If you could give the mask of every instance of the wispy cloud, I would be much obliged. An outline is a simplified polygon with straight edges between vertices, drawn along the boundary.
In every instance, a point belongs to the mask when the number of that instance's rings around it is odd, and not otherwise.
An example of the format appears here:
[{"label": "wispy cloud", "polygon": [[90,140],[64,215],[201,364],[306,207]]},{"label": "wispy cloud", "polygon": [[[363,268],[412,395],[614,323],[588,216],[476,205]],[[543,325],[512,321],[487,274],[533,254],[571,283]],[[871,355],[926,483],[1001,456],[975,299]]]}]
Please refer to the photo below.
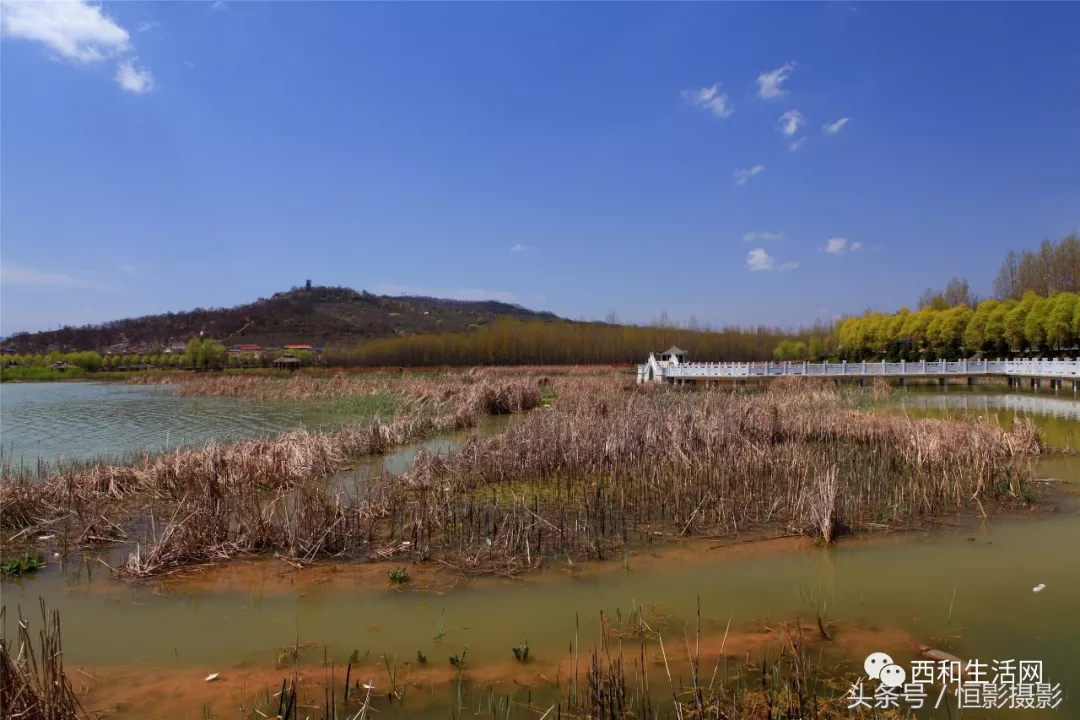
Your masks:
[{"label": "wispy cloud", "polygon": [[805,144],[807,140],[806,136],[799,139],[790,143],[789,148],[792,152],[800,150]]},{"label": "wispy cloud", "polygon": [[789,261],[783,263],[777,264],[775,258],[771,256],[762,248],[757,248],[749,251],[746,260],[747,268],[751,271],[786,271],[794,269],[798,267],[798,263]]},{"label": "wispy cloud", "polygon": [[147,32],[155,28],[160,26],[160,23],[156,21],[147,21],[140,24],[137,28],[137,32],[142,33]]},{"label": "wispy cloud", "polygon": [[850,242],[846,239],[841,237],[835,237],[827,240],[826,245],[820,249],[828,254],[841,255],[860,250],[863,246],[861,242]]},{"label": "wispy cloud", "polygon": [[136,94],[143,94],[152,90],[154,85],[153,76],[149,69],[136,67],[134,63],[137,58],[132,58],[118,63],[116,77],[116,81],[123,90]]},{"label": "wispy cloud", "polygon": [[744,244],[757,241],[770,241],[783,240],[785,233],[782,231],[776,232],[760,231],[752,231],[743,235],[742,242]]},{"label": "wispy cloud", "polygon": [[522,243],[517,243],[510,248],[510,252],[522,252],[530,248]]},{"label": "wispy cloud", "polygon": [[781,133],[788,137],[792,137],[805,122],[804,115],[798,110],[789,110],[782,115],[778,121],[777,126]]},{"label": "wispy cloud", "polygon": [[83,288],[90,288],[94,285],[66,274],[38,270],[10,264],[1,264],[0,269],[0,285],[14,286],[60,287]]},{"label": "wispy cloud", "polygon": [[137,266],[130,264],[121,264],[118,269],[123,272],[133,276],[138,276],[142,273]]},{"label": "wispy cloud", "polygon": [[474,288],[437,288],[413,286],[382,282],[376,284],[368,290],[373,293],[384,295],[404,295],[429,297],[459,300],[467,300],[480,301],[491,300],[509,303],[518,303],[518,298],[514,293],[503,291],[496,291]]},{"label": "wispy cloud", "polygon": [[736,185],[745,185],[750,177],[760,174],[765,169],[764,165],[758,164],[750,168],[746,169],[735,169],[733,176]]},{"label": "wispy cloud", "polygon": [[210,7],[214,10],[224,10],[228,8],[224,0],[215,0]]},{"label": "wispy cloud", "polygon": [[[101,5],[87,0],[19,0],[0,4],[0,35],[41,43],[58,57],[80,64],[98,63],[122,56],[132,51],[130,33],[104,12]],[[116,80],[122,89],[141,94],[153,89],[152,77],[148,69],[135,69],[133,60],[123,60],[117,65]],[[145,32],[157,23],[143,23],[139,29]]]},{"label": "wispy cloud", "polygon": [[734,107],[727,95],[720,91],[720,83],[696,90],[682,90],[682,97],[696,107],[707,110],[719,118],[728,118],[734,111]]},{"label": "wispy cloud", "polygon": [[828,123],[822,126],[822,133],[829,135],[837,135],[851,119],[850,117],[843,117],[832,123]]},{"label": "wispy cloud", "polygon": [[763,99],[775,99],[784,96],[787,92],[782,86],[796,66],[795,62],[788,62],[779,68],[761,73],[757,79],[759,97]]}]

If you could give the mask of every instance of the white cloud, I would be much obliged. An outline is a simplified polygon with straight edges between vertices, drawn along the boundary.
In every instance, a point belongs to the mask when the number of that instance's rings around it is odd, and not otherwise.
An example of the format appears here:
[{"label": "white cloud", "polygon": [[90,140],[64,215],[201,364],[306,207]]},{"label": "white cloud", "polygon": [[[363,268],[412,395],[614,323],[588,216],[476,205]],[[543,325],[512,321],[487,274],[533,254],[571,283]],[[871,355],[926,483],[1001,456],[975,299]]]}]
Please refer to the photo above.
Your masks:
[{"label": "white cloud", "polygon": [[822,126],[822,132],[829,135],[837,135],[851,119],[850,117],[844,117],[832,123],[828,123]]},{"label": "white cloud", "polygon": [[130,37],[127,31],[102,12],[101,6],[80,0],[22,0],[0,4],[0,31],[4,35],[39,42],[70,61],[85,63],[98,62],[130,50]]},{"label": "white cloud", "polygon": [[137,266],[130,264],[123,264],[118,267],[123,272],[129,274],[133,276],[137,276],[141,274],[139,269]]},{"label": "white cloud", "polygon": [[65,274],[42,271],[4,263],[0,268],[0,285],[15,286],[87,287],[91,285]]},{"label": "white cloud", "polygon": [[774,259],[762,248],[757,248],[749,251],[746,261],[747,267],[752,271],[769,271],[773,269],[774,265]]},{"label": "white cloud", "polygon": [[860,250],[863,246],[861,242],[850,242],[846,239],[841,237],[836,237],[828,240],[822,250],[827,253],[836,255],[840,255]]},{"label": "white cloud", "polygon": [[117,66],[116,80],[120,87],[126,91],[138,94],[143,94],[153,89],[153,77],[151,71],[147,68],[137,68],[134,64],[136,58],[121,61]]},{"label": "white cloud", "polygon": [[805,120],[801,112],[797,110],[789,110],[782,115],[777,124],[781,133],[788,137],[793,136],[801,126],[805,124]]},{"label": "white cloud", "polygon": [[807,138],[803,137],[798,140],[792,142],[789,146],[790,150],[794,152],[799,150],[805,145]]},{"label": "white cloud", "polygon": [[780,86],[788,79],[792,71],[796,66],[794,62],[789,62],[781,67],[773,70],[761,73],[757,79],[758,87],[758,95],[763,99],[775,99],[781,97],[788,92]]},{"label": "white cloud", "polygon": [[748,243],[760,240],[761,241],[767,241],[782,240],[784,237],[784,232],[753,231],[745,234],[742,239],[742,243]]},{"label": "white cloud", "polygon": [[140,24],[137,28],[137,32],[143,33],[160,26],[160,23],[156,21],[148,21]]},{"label": "white cloud", "polygon": [[734,180],[737,185],[745,185],[750,177],[760,174],[765,169],[763,165],[759,164],[747,169],[736,169],[733,175]]},{"label": "white cloud", "polygon": [[798,263],[789,261],[777,265],[775,259],[771,256],[762,248],[757,248],[749,251],[746,261],[746,265],[750,271],[773,271],[771,270],[785,271],[792,270],[798,267]]},{"label": "white cloud", "polygon": [[509,303],[517,303],[518,299],[515,294],[504,291],[495,291],[471,288],[463,288],[449,289],[411,286],[385,282],[376,284],[367,290],[371,293],[385,295],[404,295],[429,297],[459,300],[469,300],[480,301],[491,300]]},{"label": "white cloud", "polygon": [[214,10],[223,10],[227,8],[226,3],[222,0],[215,0],[210,7]]},{"label": "white cloud", "polygon": [[727,95],[720,92],[720,84],[715,84],[710,87],[702,88],[698,90],[683,90],[681,96],[696,107],[707,110],[716,116],[722,118],[728,118],[734,111],[734,107]]},{"label": "white cloud", "polygon": [[510,248],[510,252],[520,252],[524,251],[529,248],[525,244],[517,243]]},{"label": "white cloud", "polygon": [[[128,53],[132,50],[129,32],[104,13],[101,6],[89,0],[17,0],[0,4],[0,35],[39,42],[61,57],[76,63],[96,63]],[[150,69],[134,67],[135,57],[118,62],[115,79],[122,89],[138,94],[146,93],[154,87]],[[137,29],[143,33],[159,24],[155,22],[144,22]]]}]

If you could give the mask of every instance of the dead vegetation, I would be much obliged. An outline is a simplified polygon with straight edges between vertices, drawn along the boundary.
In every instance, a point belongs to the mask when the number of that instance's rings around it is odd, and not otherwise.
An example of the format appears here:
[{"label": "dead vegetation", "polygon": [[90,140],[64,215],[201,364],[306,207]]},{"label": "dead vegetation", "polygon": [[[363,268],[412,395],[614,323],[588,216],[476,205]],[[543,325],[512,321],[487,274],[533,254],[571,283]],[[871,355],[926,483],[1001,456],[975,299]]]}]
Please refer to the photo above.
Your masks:
[{"label": "dead vegetation", "polygon": [[24,619],[19,610],[17,638],[17,649],[10,644],[6,634],[6,607],[0,610],[0,627],[4,628],[0,636],[0,713],[5,718],[16,718],[30,720],[73,720],[87,716],[77,699],[71,683],[64,670],[58,611],[47,612],[43,599],[41,605],[41,628],[36,649],[30,630],[30,622]]},{"label": "dead vegetation", "polygon": [[[371,423],[318,434],[295,432],[272,441],[246,441],[150,456],[131,466],[94,466],[44,477],[4,477],[0,493],[5,529],[39,527],[43,518],[76,517],[83,523],[116,517],[124,497],[141,499],[143,538],[120,571],[129,577],[144,577],[187,565],[254,553],[277,553],[304,563],[320,557],[403,558],[446,563],[465,572],[515,573],[557,556],[607,557],[628,545],[661,537],[738,535],[767,526],[831,541],[843,532],[908,528],[936,515],[1009,502],[1023,495],[1041,444],[1031,422],[1018,420],[1010,430],[971,420],[922,420],[865,409],[872,393],[798,379],[780,380],[762,392],[689,391],[632,385],[609,377],[505,378],[487,372],[399,381],[411,412],[389,423]],[[541,404],[542,385],[546,412],[530,413],[492,437],[471,436],[453,453],[420,452],[407,474],[348,483],[330,479],[349,457],[383,452],[395,445],[450,428],[472,427],[483,415],[526,411]]]}]

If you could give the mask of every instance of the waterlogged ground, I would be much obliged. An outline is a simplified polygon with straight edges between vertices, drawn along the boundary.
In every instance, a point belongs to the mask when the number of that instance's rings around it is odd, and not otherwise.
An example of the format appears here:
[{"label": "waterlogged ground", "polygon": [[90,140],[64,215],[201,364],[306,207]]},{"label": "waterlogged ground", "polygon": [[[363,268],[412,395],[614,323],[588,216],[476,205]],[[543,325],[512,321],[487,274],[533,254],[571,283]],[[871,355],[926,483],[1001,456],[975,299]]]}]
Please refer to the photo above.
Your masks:
[{"label": "waterlogged ground", "polygon": [[[686,678],[687,640],[693,646],[700,597],[702,665],[711,673],[722,648],[730,663],[779,651],[776,631],[785,622],[804,621],[813,647],[859,660],[878,649],[904,662],[915,657],[914,643],[945,649],[962,658],[1043,660],[1047,680],[1062,683],[1064,699],[1055,715],[1080,718],[1080,513],[1070,492],[1080,488],[1080,458],[1057,456],[1040,462],[1040,476],[1073,483],[1049,483],[1063,511],[998,520],[946,519],[934,531],[847,539],[828,549],[796,537],[736,545],[699,540],[639,547],[627,557],[602,563],[551,561],[543,571],[518,579],[491,577],[466,580],[436,566],[409,566],[412,580],[403,587],[391,586],[385,572],[396,564],[321,566],[298,570],[280,560],[233,563],[191,575],[142,584],[118,583],[95,558],[75,558],[21,582],[1,585],[10,631],[16,606],[38,623],[38,597],[60,611],[68,670],[89,706],[119,718],[255,717],[253,704],[274,716],[273,694],[295,670],[314,685],[331,675],[323,659],[334,663],[335,687],[340,698],[344,666],[354,657],[353,679],[375,686],[373,706],[383,716],[442,717],[490,713],[491,697],[504,696],[544,707],[566,691],[577,639],[581,672],[600,634],[601,611],[615,627],[637,614],[662,634],[673,674]],[[917,414],[995,414],[1005,424],[1016,414],[1032,416],[1053,444],[1076,444],[1080,428],[1071,394],[912,390],[899,395],[895,404]],[[668,679],[658,645],[646,649],[650,684],[662,695]],[[392,472],[404,471],[415,447],[381,461]],[[510,648],[528,640],[531,662],[516,664]],[[829,644],[814,640],[819,613],[835,639]],[[463,686],[448,659],[467,650]],[[384,695],[394,685],[407,689],[404,704],[390,704]],[[635,640],[625,640],[628,660],[639,653]],[[300,642],[297,656],[281,651]],[[448,450],[454,438],[433,442]],[[322,704],[321,689],[307,701]]]}]

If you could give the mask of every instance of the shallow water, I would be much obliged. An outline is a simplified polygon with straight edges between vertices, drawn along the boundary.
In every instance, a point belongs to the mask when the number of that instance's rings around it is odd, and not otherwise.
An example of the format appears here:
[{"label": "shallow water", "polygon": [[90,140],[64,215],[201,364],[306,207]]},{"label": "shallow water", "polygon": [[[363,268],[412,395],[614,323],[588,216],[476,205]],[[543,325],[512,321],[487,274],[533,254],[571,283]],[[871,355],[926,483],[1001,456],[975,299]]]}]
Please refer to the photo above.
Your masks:
[{"label": "shallow water", "polygon": [[229,397],[181,397],[170,394],[171,386],[133,386],[105,383],[75,382],[47,383],[5,383],[0,386],[0,431],[5,459],[15,464],[64,459],[84,459],[121,456],[128,453],[159,450],[168,447],[200,444],[211,439],[221,441],[244,436],[269,436],[302,426],[314,429],[341,421],[313,404],[281,402],[261,402]]},{"label": "shallow water", "polygon": [[[209,705],[221,717],[260,682],[279,684],[288,669],[277,667],[278,649],[299,642],[317,644],[300,656],[301,666],[318,667],[324,656],[341,668],[355,649],[362,660],[357,676],[386,692],[388,670],[375,664],[383,653],[401,663],[413,660],[412,673],[444,673],[430,690],[414,690],[403,707],[378,704],[381,714],[447,716],[450,706],[434,689],[448,689],[449,656],[468,648],[469,674],[498,684],[501,693],[555,693],[545,674],[566,673],[577,626],[583,657],[599,638],[599,614],[626,618],[636,605],[665,635],[669,653],[684,656],[683,631],[693,637],[697,600],[700,596],[703,635],[718,641],[730,619],[732,636],[798,618],[812,624],[820,613],[852,656],[880,650],[905,660],[914,657],[910,641],[945,649],[967,660],[1043,660],[1046,679],[1062,683],[1065,698],[1055,715],[1080,718],[1080,514],[1073,499],[1063,495],[1061,513],[989,521],[948,519],[935,531],[849,539],[827,549],[794,538],[729,547],[703,541],[640,548],[625,562],[591,563],[552,561],[547,569],[522,579],[484,578],[462,581],[433,568],[412,566],[413,580],[402,589],[389,586],[385,566],[329,565],[298,571],[278,560],[231,564],[187,579],[145,584],[117,583],[96,559],[50,569],[20,583],[3,582],[3,602],[11,616],[17,604],[34,618],[39,595],[62,614],[66,662],[77,667],[94,703],[121,703],[115,717],[197,717]],[[1080,423],[1059,397],[1001,392],[911,391],[899,392],[894,403],[916,413],[995,413],[1004,424],[1015,414],[1030,416],[1056,442],[1077,435]],[[1040,477],[1080,480],[1080,467],[1067,456],[1040,460]],[[527,638],[534,664],[515,667],[509,649]],[[415,447],[379,462],[394,473],[405,469]],[[429,670],[421,671],[414,661],[418,649],[428,657]],[[666,682],[662,667],[650,669],[652,683]],[[214,684],[201,681],[211,671],[222,675]],[[456,438],[428,445],[449,450]],[[147,700],[150,687],[169,696]],[[727,652],[744,647],[734,638]]]}]

